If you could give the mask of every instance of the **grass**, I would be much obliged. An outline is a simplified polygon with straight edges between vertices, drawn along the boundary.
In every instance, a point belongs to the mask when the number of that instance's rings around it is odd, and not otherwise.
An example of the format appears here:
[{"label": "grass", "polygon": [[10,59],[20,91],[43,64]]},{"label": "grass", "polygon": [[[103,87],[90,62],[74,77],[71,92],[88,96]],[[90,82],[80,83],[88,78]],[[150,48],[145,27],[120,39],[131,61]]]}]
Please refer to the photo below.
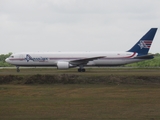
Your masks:
[{"label": "grass", "polygon": [[[28,85],[22,84],[16,84],[12,82],[8,84],[0,84],[0,120],[15,120],[19,119],[28,120],[40,120],[38,119],[47,120],[76,120],[74,119],[82,120],[86,120],[90,119],[95,120],[107,120],[105,119],[114,120],[160,120],[160,91],[159,82],[157,84],[152,84],[152,79],[156,78],[158,82],[159,81],[160,69],[135,69],[127,68],[123,69],[115,68],[112,69],[108,68],[97,68],[99,69],[88,68],[86,73],[78,73],[76,69],[65,70],[45,69],[21,69],[21,73],[17,73],[15,69],[0,69],[0,76],[14,75],[23,76],[38,75],[36,74],[45,75],[55,75],[59,74],[74,75],[78,75],[84,78],[92,77],[92,79],[96,78],[111,76],[115,79],[120,76],[124,77],[122,76],[126,76],[132,80],[134,80],[133,76],[141,76],[135,81],[139,81],[142,79],[142,83],[144,78],[151,78],[151,81],[146,84],[138,84],[138,82],[135,84],[102,84],[62,84],[32,84]],[[141,77],[143,75],[143,80]]]},{"label": "grass", "polygon": [[16,75],[27,75],[44,74],[70,74],[86,76],[103,76],[112,74],[117,75],[146,75],[144,76],[149,75],[149,76],[151,75],[155,76],[160,75],[160,68],[129,68],[125,67],[123,68],[86,68],[86,72],[84,74],[82,71],[82,73],[77,72],[77,68],[75,68],[64,70],[58,70],[55,68],[20,68],[21,71],[18,73],[16,72],[16,68],[10,69],[0,69],[0,75],[11,75],[9,74]]},{"label": "grass", "polygon": [[143,119],[148,120],[155,119],[160,119],[160,95],[159,97],[160,90],[159,86],[153,85],[136,86],[132,85],[131,86],[125,85],[116,85],[112,86],[98,85],[37,85],[33,86],[33,85],[28,86],[22,85],[0,85],[0,119],[6,120],[23,119],[51,119],[49,120],[55,119],[68,120],[77,119],[81,120],[82,119],[90,119],[95,120],[100,119],[110,119],[119,120],[124,119],[128,120],[128,119],[132,120],[137,119],[141,120]]},{"label": "grass", "polygon": [[86,73],[82,73],[77,72],[77,69],[62,70],[50,69],[52,68],[47,69],[43,69],[41,68],[37,69],[33,68],[28,68],[30,69],[21,69],[21,73],[17,73],[15,69],[1,69],[0,72],[0,84],[111,84],[135,84],[139,85],[150,84],[160,84],[160,69],[158,68],[151,68],[147,69],[137,68],[96,68],[88,68]]}]

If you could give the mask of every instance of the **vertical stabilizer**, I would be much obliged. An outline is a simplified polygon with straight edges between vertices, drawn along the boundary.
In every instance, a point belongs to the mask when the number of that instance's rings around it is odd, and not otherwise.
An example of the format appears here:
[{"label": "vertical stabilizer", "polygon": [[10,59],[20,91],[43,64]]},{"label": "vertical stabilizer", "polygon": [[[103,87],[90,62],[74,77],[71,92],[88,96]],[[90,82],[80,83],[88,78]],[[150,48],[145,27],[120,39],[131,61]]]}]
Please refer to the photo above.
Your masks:
[{"label": "vertical stabilizer", "polygon": [[129,50],[127,51],[130,52],[134,52],[138,53],[138,56],[143,55],[149,54],[148,53],[148,52],[150,48],[152,43],[157,30],[157,28],[151,28],[137,43]]}]

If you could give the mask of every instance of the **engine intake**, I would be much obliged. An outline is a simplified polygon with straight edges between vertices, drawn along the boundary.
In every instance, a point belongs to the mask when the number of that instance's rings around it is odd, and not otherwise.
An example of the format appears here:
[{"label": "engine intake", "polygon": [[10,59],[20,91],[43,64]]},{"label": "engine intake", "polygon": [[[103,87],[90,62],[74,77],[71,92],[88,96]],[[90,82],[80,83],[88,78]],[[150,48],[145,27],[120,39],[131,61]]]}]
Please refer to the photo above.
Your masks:
[{"label": "engine intake", "polygon": [[70,68],[70,66],[69,62],[65,62],[61,61],[57,63],[57,69],[66,69]]}]

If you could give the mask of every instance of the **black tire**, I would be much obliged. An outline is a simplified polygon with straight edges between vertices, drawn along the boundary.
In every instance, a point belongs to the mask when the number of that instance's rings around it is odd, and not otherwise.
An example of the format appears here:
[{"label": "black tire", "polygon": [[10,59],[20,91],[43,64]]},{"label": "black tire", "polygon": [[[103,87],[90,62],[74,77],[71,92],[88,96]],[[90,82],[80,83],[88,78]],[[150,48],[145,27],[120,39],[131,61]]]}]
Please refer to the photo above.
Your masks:
[{"label": "black tire", "polygon": [[78,69],[78,72],[82,72],[82,70],[80,69]]},{"label": "black tire", "polygon": [[82,72],[85,72],[85,69],[82,69]]},{"label": "black tire", "polygon": [[17,69],[17,72],[20,72],[20,69]]}]

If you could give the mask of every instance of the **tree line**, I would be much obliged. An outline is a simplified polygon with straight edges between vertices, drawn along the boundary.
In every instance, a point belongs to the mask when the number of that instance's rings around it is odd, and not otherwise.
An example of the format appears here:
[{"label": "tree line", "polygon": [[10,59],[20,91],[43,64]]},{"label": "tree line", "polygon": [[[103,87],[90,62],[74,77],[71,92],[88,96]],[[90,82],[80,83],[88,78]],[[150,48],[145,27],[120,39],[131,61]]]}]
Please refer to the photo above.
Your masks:
[{"label": "tree line", "polygon": [[129,64],[128,64],[124,66],[131,67],[160,67],[160,54],[158,53],[156,53],[153,59],[143,61]]},{"label": "tree line", "polygon": [[[143,61],[135,63],[133,63],[125,65],[127,67],[160,67],[160,53],[156,53],[154,57],[154,59]],[[9,57],[12,53],[11,52],[7,54],[1,54],[0,57],[0,67],[9,67],[14,66],[10,64],[5,62],[5,59]]]},{"label": "tree line", "polygon": [[9,57],[12,53],[11,52],[7,54],[1,54],[0,57],[0,67],[9,67],[13,65],[10,64],[5,62],[5,59]]}]

